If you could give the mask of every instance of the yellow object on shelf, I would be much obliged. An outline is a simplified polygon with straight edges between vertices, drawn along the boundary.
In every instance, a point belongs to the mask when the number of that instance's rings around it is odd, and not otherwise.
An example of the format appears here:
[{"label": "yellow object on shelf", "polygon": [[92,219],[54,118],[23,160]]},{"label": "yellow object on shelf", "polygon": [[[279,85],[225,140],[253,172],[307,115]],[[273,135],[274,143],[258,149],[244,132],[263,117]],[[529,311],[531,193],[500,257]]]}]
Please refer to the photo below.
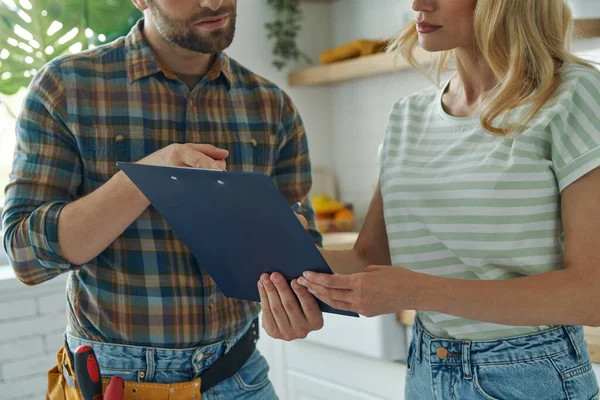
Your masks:
[{"label": "yellow object on shelf", "polygon": [[317,214],[325,215],[334,213],[344,208],[344,203],[334,200],[326,195],[315,195],[311,200],[314,209]]},{"label": "yellow object on shelf", "polygon": [[375,54],[384,52],[388,44],[386,41],[376,40],[369,40],[364,39],[351,42],[339,47],[325,51],[321,54],[320,59],[321,64],[329,64],[341,61]]}]

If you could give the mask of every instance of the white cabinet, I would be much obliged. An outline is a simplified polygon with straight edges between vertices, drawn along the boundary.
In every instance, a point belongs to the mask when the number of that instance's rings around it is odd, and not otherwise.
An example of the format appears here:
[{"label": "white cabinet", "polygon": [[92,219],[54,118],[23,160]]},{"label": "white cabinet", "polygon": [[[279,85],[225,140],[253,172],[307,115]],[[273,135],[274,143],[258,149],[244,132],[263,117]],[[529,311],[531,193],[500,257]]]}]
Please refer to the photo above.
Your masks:
[{"label": "white cabinet", "polygon": [[343,386],[331,383],[321,379],[316,378],[312,376],[290,371],[288,379],[288,386],[289,400],[330,400],[334,399],[355,400],[371,400],[380,399]]},{"label": "white cabinet", "polygon": [[406,364],[371,357],[355,351],[312,342],[308,339],[289,343],[272,339],[263,332],[259,344],[259,349],[271,364],[270,377],[281,400],[399,400],[403,399]]}]

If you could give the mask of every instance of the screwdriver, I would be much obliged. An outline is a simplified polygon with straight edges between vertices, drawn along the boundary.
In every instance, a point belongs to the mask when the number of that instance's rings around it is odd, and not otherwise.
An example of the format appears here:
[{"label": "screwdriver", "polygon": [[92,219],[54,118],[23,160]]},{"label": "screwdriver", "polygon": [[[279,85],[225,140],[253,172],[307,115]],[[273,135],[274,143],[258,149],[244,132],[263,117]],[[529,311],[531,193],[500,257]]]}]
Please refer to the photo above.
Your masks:
[{"label": "screwdriver", "polygon": [[102,389],[102,379],[100,370],[94,351],[90,346],[84,345],[77,348],[74,353],[75,374],[82,395],[84,400],[103,400]]}]

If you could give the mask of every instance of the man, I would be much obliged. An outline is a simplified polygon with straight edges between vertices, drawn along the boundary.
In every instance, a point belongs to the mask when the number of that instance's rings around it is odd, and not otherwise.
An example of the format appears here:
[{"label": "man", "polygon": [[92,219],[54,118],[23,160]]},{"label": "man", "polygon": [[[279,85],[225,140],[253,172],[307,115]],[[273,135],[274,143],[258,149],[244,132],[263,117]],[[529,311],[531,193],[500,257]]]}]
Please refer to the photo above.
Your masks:
[{"label": "man", "polygon": [[[77,388],[73,386],[72,355],[76,347],[87,344],[94,348],[104,377],[120,375],[140,398],[161,398],[157,393],[179,393],[186,398],[225,399],[268,399],[277,398],[268,379],[268,365],[255,348],[259,304],[226,298],[207,273],[129,179],[116,166],[116,161],[131,161],[154,165],[182,166],[259,172],[269,175],[290,204],[304,200],[301,212],[310,223],[309,232],[318,244],[321,236],[314,229],[314,213],[306,198],[311,185],[310,164],[305,133],[300,117],[288,96],[271,83],[255,75],[223,53],[234,38],[237,0],[132,0],[145,16],[127,37],[83,53],[61,57],[49,63],[34,78],[17,124],[17,147],[3,215],[6,248],[17,276],[27,285],[36,285],[68,271],[66,346],[58,352],[58,366],[49,373],[49,398],[72,398]],[[298,293],[306,299],[306,290],[296,287]]]}]

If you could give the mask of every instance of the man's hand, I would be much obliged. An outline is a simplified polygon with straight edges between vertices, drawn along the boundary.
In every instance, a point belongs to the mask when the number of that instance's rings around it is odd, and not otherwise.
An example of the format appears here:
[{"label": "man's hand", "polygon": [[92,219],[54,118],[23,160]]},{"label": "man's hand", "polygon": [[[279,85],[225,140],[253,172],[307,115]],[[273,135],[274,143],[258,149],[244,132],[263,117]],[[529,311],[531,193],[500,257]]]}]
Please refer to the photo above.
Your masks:
[{"label": "man's hand", "polygon": [[291,281],[291,288],[282,274],[274,273],[270,275],[263,274],[258,284],[263,313],[262,324],[264,329],[271,337],[288,341],[306,338],[311,331],[320,330],[323,326],[323,316],[315,299],[306,288],[298,284],[296,280]]},{"label": "man's hand", "polygon": [[308,222],[304,216],[296,213],[296,216],[298,220],[306,231],[309,227]]},{"label": "man's hand", "polygon": [[198,168],[220,170],[226,170],[226,164],[225,159],[230,153],[226,150],[217,148],[211,145],[203,144],[185,143],[187,144],[172,144],[151,154],[139,161],[140,164],[163,166],[191,167]]}]

